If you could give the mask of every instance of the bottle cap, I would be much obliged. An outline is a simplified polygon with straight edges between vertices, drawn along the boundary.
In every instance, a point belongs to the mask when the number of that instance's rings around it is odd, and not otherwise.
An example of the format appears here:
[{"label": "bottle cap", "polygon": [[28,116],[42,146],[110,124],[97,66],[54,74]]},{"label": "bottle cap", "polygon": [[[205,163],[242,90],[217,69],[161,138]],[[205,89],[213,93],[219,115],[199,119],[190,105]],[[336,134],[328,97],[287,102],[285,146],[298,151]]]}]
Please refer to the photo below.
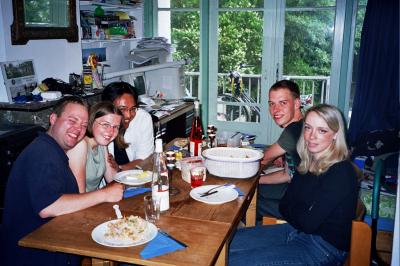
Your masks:
[{"label": "bottle cap", "polygon": [[197,101],[194,101],[194,106],[197,110],[199,107],[199,101],[195,100]]},{"label": "bottle cap", "polygon": [[162,153],[163,151],[162,143],[162,139],[156,139],[155,142],[155,152],[158,153]]}]

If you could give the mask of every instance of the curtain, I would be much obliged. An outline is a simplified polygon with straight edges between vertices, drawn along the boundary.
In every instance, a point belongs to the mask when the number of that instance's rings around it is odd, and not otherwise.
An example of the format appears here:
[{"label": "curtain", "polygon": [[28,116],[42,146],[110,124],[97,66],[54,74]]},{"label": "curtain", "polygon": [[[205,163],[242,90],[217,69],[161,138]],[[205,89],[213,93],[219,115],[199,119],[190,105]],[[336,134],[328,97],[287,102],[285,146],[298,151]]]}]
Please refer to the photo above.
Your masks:
[{"label": "curtain", "polygon": [[398,132],[400,120],[399,93],[399,0],[368,0],[361,37],[358,73],[358,77],[352,109],[352,114],[348,134],[348,139],[351,145],[357,142],[359,137],[373,131],[378,131],[393,130]]}]

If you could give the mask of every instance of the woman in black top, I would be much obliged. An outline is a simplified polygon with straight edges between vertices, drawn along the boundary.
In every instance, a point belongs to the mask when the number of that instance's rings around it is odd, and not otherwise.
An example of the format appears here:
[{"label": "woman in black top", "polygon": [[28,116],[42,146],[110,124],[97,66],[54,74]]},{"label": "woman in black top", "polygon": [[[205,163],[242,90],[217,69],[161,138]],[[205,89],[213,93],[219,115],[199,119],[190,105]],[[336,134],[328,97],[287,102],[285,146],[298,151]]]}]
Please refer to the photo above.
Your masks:
[{"label": "woman in black top", "polygon": [[284,264],[307,265],[342,265],[345,260],[350,246],[351,224],[355,214],[357,199],[357,189],[356,172],[348,158],[348,151],[345,139],[345,126],[340,112],[336,107],[323,104],[311,108],[307,111],[301,136],[297,144],[297,148],[301,161],[284,197],[280,204],[280,211],[287,223],[280,225],[273,225],[239,229],[233,239],[230,248],[229,265],[275,265]]}]

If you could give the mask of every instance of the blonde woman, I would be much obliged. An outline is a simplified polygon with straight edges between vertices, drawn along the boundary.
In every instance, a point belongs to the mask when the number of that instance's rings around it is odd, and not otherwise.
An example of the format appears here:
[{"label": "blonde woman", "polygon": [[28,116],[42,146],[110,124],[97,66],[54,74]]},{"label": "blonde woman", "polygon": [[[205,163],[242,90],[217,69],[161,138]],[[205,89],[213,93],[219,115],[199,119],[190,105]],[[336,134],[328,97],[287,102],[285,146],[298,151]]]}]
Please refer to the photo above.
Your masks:
[{"label": "blonde woman", "polygon": [[90,108],[90,113],[88,122],[88,126],[85,138],[81,141],[72,149],[67,152],[69,159],[70,168],[76,177],[80,193],[93,191],[99,188],[100,182],[104,176],[107,183],[111,182],[117,171],[111,164],[109,158],[110,156],[107,149],[107,145],[115,139],[116,143],[123,148],[127,146],[124,141],[121,126],[122,114],[111,102],[99,102]]},{"label": "blonde woman", "polygon": [[340,112],[336,107],[323,104],[311,108],[307,111],[300,139],[297,144],[297,148],[301,161],[287,190],[280,204],[280,211],[287,224],[239,229],[231,243],[229,261],[229,265],[277,265],[281,264],[314,265],[343,265],[350,247],[351,224],[355,214],[357,199],[357,189],[356,172],[348,158],[348,150],[345,139],[345,126]]}]

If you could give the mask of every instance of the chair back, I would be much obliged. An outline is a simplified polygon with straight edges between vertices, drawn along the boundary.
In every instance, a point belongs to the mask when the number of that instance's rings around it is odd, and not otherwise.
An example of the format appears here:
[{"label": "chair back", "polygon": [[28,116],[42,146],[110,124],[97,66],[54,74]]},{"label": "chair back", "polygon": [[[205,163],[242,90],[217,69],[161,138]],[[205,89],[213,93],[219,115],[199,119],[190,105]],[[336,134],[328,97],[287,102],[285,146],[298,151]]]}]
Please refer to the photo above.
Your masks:
[{"label": "chair back", "polygon": [[352,223],[351,244],[349,254],[347,259],[344,265],[355,266],[370,266],[371,244],[371,238],[372,234],[370,226],[366,223],[362,221],[353,220]]}]

